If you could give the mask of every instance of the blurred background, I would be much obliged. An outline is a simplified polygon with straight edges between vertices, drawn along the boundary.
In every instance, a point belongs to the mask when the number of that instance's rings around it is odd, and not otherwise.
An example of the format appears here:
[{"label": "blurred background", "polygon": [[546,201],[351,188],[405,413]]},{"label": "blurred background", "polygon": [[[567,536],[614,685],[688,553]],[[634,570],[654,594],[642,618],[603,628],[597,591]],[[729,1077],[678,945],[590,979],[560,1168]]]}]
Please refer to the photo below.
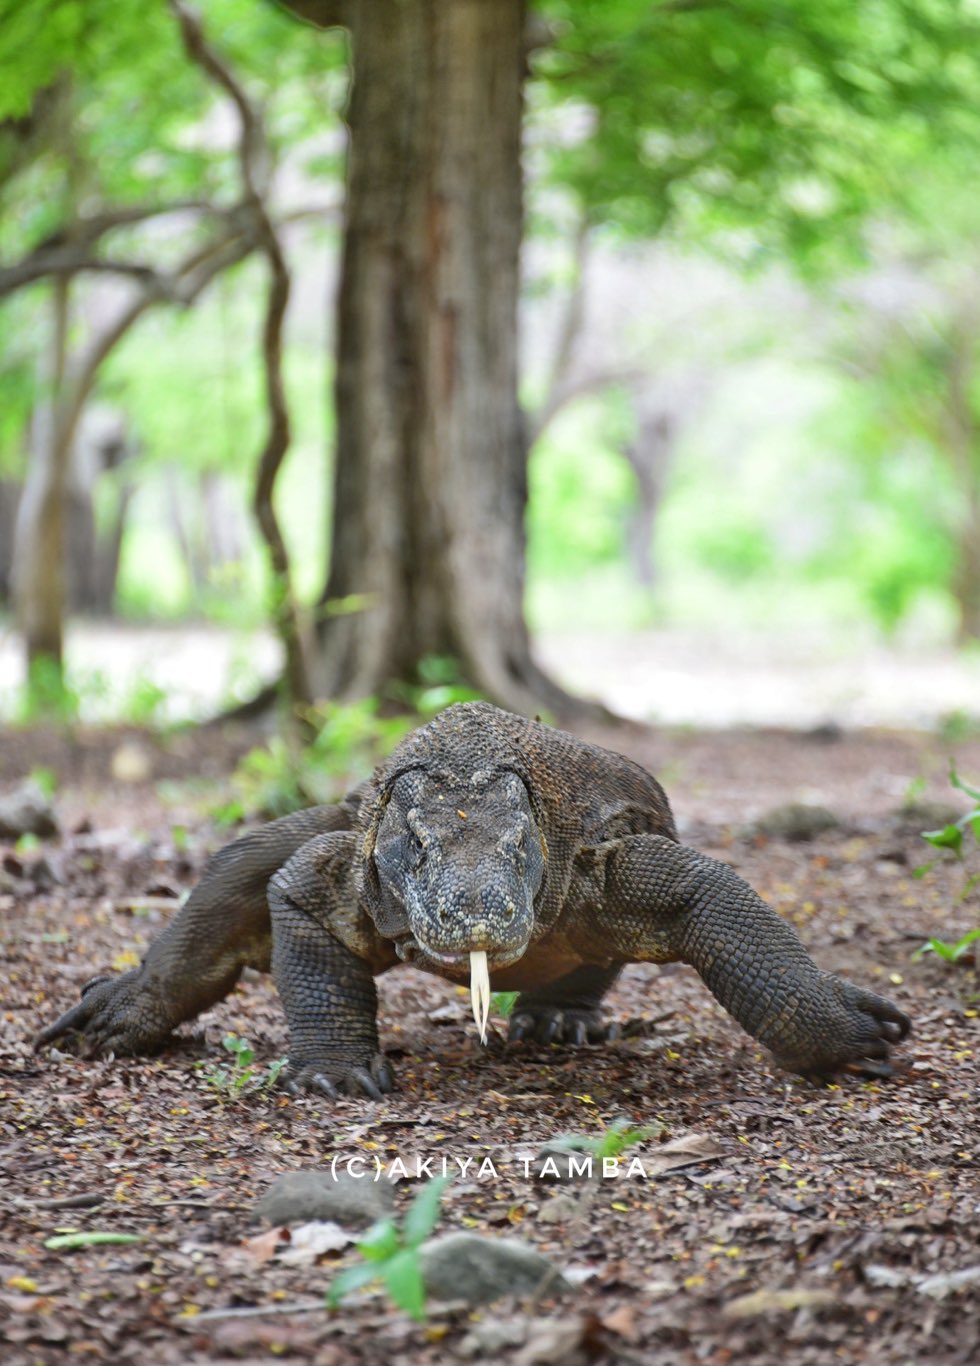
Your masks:
[{"label": "blurred background", "polygon": [[[940,726],[962,735],[980,726],[980,349],[978,15],[972,6],[750,4],[728,8],[570,1],[537,5],[528,16],[523,155],[526,194],[519,339],[520,392],[528,436],[525,609],[536,658],[559,683],[629,717],[675,724]],[[0,716],[9,723],[56,710],[89,720],[178,721],[245,703],[282,670],[275,572],[253,510],[267,411],[262,335],[268,262],[252,240],[233,236],[243,162],[234,89],[188,52],[169,6],[3,2],[0,51]],[[260,193],[292,280],[282,356],[292,435],[273,494],[299,613],[312,611],[324,586],[333,509],[335,303],[341,266],[351,46],[344,27],[314,28],[262,0],[211,0],[201,17],[207,40],[260,119],[266,146]],[[429,681],[472,681],[435,659]],[[331,6],[295,4],[300,16],[329,22]],[[63,555],[61,588],[45,572]]]}]

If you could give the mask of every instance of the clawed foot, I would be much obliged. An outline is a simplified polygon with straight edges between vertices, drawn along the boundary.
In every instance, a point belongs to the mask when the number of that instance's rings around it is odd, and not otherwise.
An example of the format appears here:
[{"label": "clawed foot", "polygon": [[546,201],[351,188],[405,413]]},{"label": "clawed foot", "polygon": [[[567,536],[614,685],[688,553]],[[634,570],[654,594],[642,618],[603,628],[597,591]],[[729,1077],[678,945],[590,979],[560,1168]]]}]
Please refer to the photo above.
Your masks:
[{"label": "clawed foot", "polygon": [[390,1064],[382,1054],[376,1053],[357,1062],[348,1057],[323,1057],[307,1062],[290,1062],[283,1081],[284,1088],[294,1097],[312,1093],[335,1100],[341,1097],[364,1098],[379,1101],[394,1089],[394,1076]]},{"label": "clawed foot", "polygon": [[119,977],[96,977],[82,988],[82,999],[51,1025],[39,1032],[34,1041],[35,1051],[55,1042],[64,1040],[82,1057],[144,1055],[159,1051],[170,1038],[171,1026],[141,979],[141,969],[136,969]]},{"label": "clawed foot", "polygon": [[540,1044],[554,1043],[580,1045],[587,1043],[599,1043],[619,1037],[620,1028],[617,1022],[606,1021],[597,1010],[585,1008],[518,1004],[509,1020],[508,1041],[513,1042],[531,1039]]},{"label": "clawed foot", "polygon": [[868,1077],[881,1078],[891,1075],[889,1056],[892,1047],[908,1036],[912,1021],[892,1003],[843,979],[825,974],[829,1008],[826,1017],[820,1021],[808,1048],[776,1053],[780,1065],[817,1083],[825,1084],[844,1068],[855,1070]]}]

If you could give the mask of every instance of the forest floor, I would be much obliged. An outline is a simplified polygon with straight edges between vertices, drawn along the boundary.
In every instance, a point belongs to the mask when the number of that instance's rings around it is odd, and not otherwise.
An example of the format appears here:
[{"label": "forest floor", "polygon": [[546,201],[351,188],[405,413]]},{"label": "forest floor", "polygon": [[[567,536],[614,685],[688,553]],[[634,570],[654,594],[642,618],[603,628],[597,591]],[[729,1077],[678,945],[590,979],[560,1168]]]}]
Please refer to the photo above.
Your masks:
[{"label": "forest floor", "polygon": [[[380,982],[382,1044],[396,1068],[398,1091],[382,1103],[291,1099],[273,1089],[234,1100],[214,1085],[228,1031],[249,1039],[261,1067],[286,1053],[285,1024],[270,981],[254,974],[160,1058],[95,1061],[31,1052],[31,1035],[70,1004],[91,974],[132,965],[227,834],[207,814],[237,757],[255,738],[209,731],[157,740],[115,732],[7,732],[0,747],[0,793],[37,765],[55,772],[62,836],[35,846],[0,846],[0,926],[5,985],[0,1032],[0,1337],[9,1366],[84,1360],[138,1363],[457,1361],[680,1363],[973,1363],[980,1338],[980,1029],[975,968],[912,955],[930,935],[953,941],[977,923],[979,894],[957,900],[965,873],[952,859],[916,880],[928,851],[919,834],[941,815],[923,803],[957,804],[945,776],[951,753],[965,778],[980,779],[980,743],[922,733],[825,729],[808,734],[769,730],[614,732],[591,736],[630,752],[665,781],[686,842],[730,863],[799,931],[820,964],[891,997],[915,1022],[886,1081],[850,1075],[822,1090],[779,1072],[686,968],[631,966],[608,999],[610,1013],[642,1022],[630,1037],[598,1047],[504,1046],[502,1021],[481,1048],[464,993],[405,968]],[[278,1174],[328,1164],[334,1156],[455,1172],[438,1227],[529,1241],[573,1283],[564,1297],[543,1286],[536,1302],[506,1300],[475,1310],[431,1302],[424,1324],[389,1306],[379,1290],[357,1291],[330,1313],[322,1299],[338,1268],[357,1260],[352,1248],[309,1255],[254,1222],[253,1207]],[[652,1131],[626,1154],[616,1177],[560,1187],[525,1174],[525,1161],[559,1134],[599,1137],[620,1117]],[[827,806],[839,823],[806,841],[759,833],[751,824],[766,809],[802,799]],[[130,1244],[48,1249],[46,1240],[68,1231],[136,1234]],[[678,1167],[662,1157],[683,1139],[696,1159]],[[144,765],[118,764],[122,744],[141,748]],[[395,1207],[405,1209],[418,1182],[399,1181]],[[491,1163],[461,1176],[458,1158]]]}]

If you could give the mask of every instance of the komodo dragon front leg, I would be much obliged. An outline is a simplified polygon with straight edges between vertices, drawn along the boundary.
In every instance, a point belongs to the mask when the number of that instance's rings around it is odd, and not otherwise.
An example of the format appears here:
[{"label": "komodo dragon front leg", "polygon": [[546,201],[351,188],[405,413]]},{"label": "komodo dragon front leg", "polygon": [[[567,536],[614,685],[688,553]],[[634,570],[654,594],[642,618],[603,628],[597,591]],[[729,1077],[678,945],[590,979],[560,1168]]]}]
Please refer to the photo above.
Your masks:
[{"label": "komodo dragon front leg", "polygon": [[82,989],[82,1000],[36,1036],[35,1049],[64,1038],[72,1038],[86,1055],[152,1053],[164,1046],[177,1025],[197,1015],[228,995],[246,965],[269,970],[271,934],[267,889],[270,878],[299,848],[320,832],[350,827],[351,812],[346,803],[300,811],[259,828],[214,854],[188,901],[149,948],[139,968],[114,978],[96,978]]},{"label": "komodo dragon front leg", "polygon": [[340,1093],[379,1100],[394,1087],[393,1071],[380,1051],[377,1024],[377,996],[373,974],[398,960],[391,946],[383,943],[359,903],[352,883],[358,837],[351,833],[329,833],[307,842],[271,880],[268,895],[272,924],[272,970],[290,1030],[289,1061],[284,1086],[295,1095],[310,1090],[336,1099]]},{"label": "komodo dragon front leg", "polygon": [[815,966],[796,934],[731,868],[661,836],[639,835],[612,842],[594,851],[604,866],[604,902],[597,934],[607,952],[631,961],[682,961],[694,967],[720,1002],[747,1032],[769,1047],[782,1067],[813,1079],[826,1079],[850,1063],[876,1074],[885,1073],[890,1046],[909,1034],[911,1020],[891,1003]]}]

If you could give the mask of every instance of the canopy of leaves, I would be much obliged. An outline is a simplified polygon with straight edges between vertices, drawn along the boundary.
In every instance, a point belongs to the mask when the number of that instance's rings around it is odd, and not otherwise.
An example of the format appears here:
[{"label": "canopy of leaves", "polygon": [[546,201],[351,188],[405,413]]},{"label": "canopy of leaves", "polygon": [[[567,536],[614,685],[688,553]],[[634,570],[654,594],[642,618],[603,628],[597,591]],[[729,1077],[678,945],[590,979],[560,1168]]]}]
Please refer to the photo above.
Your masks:
[{"label": "canopy of leaves", "polygon": [[[184,55],[176,23],[166,4],[143,5],[134,0],[0,0],[0,196],[11,173],[25,165],[17,145],[31,135],[36,155],[28,160],[36,182],[16,199],[32,207],[16,221],[22,243],[31,244],[56,226],[65,213],[66,179],[71,181],[71,209],[76,212],[95,204],[131,204],[178,196],[206,199],[227,188],[232,141],[228,126],[212,113],[216,93]],[[264,108],[274,145],[312,135],[334,117],[344,60],[343,42],[336,36],[299,26],[293,18],[265,0],[211,0],[207,8],[208,31],[236,72],[251,85]],[[60,92],[59,116],[44,104],[53,90]],[[7,239],[5,255],[21,244]],[[42,113],[48,117],[43,131],[36,126]],[[42,193],[41,176],[54,193]]]},{"label": "canopy of leaves", "polygon": [[969,0],[829,0],[817,6],[802,0],[720,0],[541,0],[540,9],[553,26],[557,41],[541,50],[536,66],[549,104],[577,103],[583,116],[561,137],[552,161],[552,175],[572,186],[595,219],[615,222],[631,233],[652,234],[673,222],[752,227],[754,241],[792,252],[799,264],[815,261],[828,240],[838,249],[869,208],[900,200],[909,169],[935,148],[960,139],[975,147],[980,139],[980,10]]}]

